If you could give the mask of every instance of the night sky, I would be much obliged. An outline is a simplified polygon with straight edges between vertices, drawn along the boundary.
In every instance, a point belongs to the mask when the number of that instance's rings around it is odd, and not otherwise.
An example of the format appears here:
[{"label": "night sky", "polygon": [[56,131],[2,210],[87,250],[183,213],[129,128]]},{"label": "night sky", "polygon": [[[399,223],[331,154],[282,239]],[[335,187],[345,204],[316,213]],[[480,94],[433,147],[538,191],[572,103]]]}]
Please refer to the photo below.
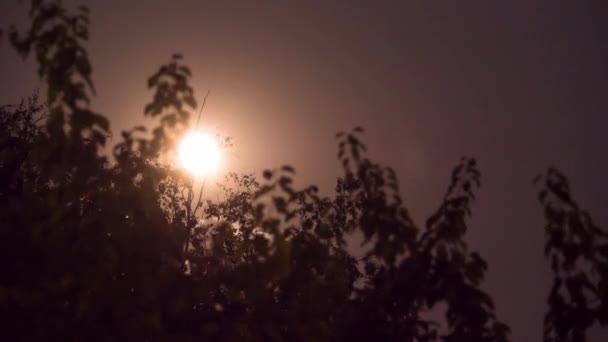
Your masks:
[{"label": "night sky", "polygon": [[[143,107],[153,96],[146,88],[147,78],[175,52],[183,53],[194,74],[193,84],[200,102],[207,89],[212,90],[201,123],[206,129],[233,137],[235,145],[227,157],[225,171],[256,172],[289,163],[297,169],[300,184],[315,183],[330,194],[340,167],[336,159],[335,133],[361,125],[367,129],[365,137],[373,159],[396,168],[406,203],[420,224],[437,207],[448,183],[450,170],[464,155],[478,158],[483,177],[468,237],[472,248],[480,251],[490,264],[485,288],[495,297],[498,316],[513,328],[512,341],[540,341],[550,282],[549,269],[543,258],[543,217],[531,179],[549,166],[557,166],[570,177],[576,200],[591,212],[600,226],[608,226],[608,213],[603,209],[608,200],[607,120],[608,106],[608,13],[599,2],[570,1],[462,1],[365,2],[335,1],[313,3],[257,2],[149,1],[66,1],[90,6],[92,23],[89,45],[97,91],[92,107],[110,118],[116,143],[121,130],[142,123]],[[32,61],[22,62],[4,41],[0,46],[0,104],[14,103],[40,85]],[[0,24],[24,23],[27,4],[3,0],[0,4]]]}]

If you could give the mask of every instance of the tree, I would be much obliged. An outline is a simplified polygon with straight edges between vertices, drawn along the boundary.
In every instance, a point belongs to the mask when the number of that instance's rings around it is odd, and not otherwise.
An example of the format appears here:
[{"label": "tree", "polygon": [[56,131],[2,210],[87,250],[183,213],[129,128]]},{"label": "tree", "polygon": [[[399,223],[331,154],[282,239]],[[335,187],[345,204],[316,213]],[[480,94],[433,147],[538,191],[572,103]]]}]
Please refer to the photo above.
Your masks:
[{"label": "tree", "polygon": [[[312,340],[508,341],[509,328],[495,316],[493,300],[481,287],[488,265],[478,253],[471,251],[464,240],[475,191],[481,182],[475,159],[465,158],[455,167],[443,202],[422,228],[413,222],[401,198],[395,171],[371,161],[361,140],[362,128],[337,135],[338,157],[344,170],[332,197],[320,197],[315,186],[296,189],[293,185],[294,169],[289,166],[264,171],[262,181],[251,175],[229,174],[222,187],[224,194],[222,201],[205,201],[189,176],[166,161],[174,151],[174,143],[190,125],[190,112],[197,104],[182,55],[175,55],[147,81],[156,94],[143,113],[159,120],[150,135],[142,126],[123,132],[110,158],[104,153],[109,131],[109,121],[88,107],[94,91],[91,66],[86,51],[89,11],[82,7],[73,15],[57,1],[31,1],[31,29],[24,35],[11,28],[9,41],[25,58],[34,50],[40,76],[48,87],[44,106],[35,97],[17,107],[0,107],[0,176],[4,181],[0,187],[0,317],[7,340],[41,340],[50,336],[63,340],[111,341],[128,339],[148,341],[213,339],[261,341]],[[571,198],[565,177],[552,168],[544,179],[540,197],[547,215],[547,254],[553,261],[556,282],[549,299],[550,310],[546,317],[545,341],[584,341],[585,331],[593,324],[606,324],[607,243],[603,242],[606,235]],[[361,234],[367,254],[360,260],[352,256],[345,240],[354,234]],[[426,315],[442,304],[446,306],[445,321],[433,321]],[[579,260],[589,265],[580,269]]]},{"label": "tree", "polygon": [[556,168],[549,168],[545,174],[538,177],[536,181],[544,184],[537,197],[544,208],[546,223],[545,229],[546,235],[545,254],[550,260],[554,279],[548,301],[549,309],[545,316],[544,341],[586,341],[586,331],[595,324],[605,326],[608,322],[608,234],[594,223],[589,213],[581,208],[572,197],[569,184],[565,176]]}]

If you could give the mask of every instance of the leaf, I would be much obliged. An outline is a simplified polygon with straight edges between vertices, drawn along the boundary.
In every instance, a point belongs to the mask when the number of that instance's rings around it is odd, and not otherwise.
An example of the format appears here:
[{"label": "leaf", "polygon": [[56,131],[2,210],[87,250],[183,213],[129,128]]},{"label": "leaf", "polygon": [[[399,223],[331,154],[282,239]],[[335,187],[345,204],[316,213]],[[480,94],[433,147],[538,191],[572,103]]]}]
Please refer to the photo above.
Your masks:
[{"label": "leaf", "polygon": [[315,228],[315,232],[320,238],[325,239],[329,239],[333,237],[333,234],[329,226],[323,223],[319,223],[321,224],[317,224]]},{"label": "leaf", "polygon": [[97,114],[95,114],[94,123],[95,121],[96,126],[100,127],[104,133],[109,131],[109,123],[108,119],[101,115]]},{"label": "leaf", "polygon": [[303,222],[302,226],[304,230],[308,230],[312,229],[313,223],[311,219],[307,219]]},{"label": "leaf", "polygon": [[273,176],[273,172],[270,170],[264,170],[263,172],[263,176],[266,180],[270,180]]},{"label": "leaf", "polygon": [[196,108],[197,106],[197,104],[195,98],[192,96],[187,96],[183,99],[186,104],[192,108]]},{"label": "leaf", "polygon": [[286,165],[284,165],[281,169],[286,172],[290,173],[295,174],[295,170],[292,166]]}]

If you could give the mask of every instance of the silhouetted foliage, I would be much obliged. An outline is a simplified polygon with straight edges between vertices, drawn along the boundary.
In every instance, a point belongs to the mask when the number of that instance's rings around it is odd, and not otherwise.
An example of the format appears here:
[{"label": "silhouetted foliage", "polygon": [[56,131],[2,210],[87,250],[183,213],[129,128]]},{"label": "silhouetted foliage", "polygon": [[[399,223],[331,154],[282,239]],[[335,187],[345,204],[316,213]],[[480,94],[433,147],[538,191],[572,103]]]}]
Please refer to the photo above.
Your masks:
[{"label": "silhouetted foliage", "polygon": [[[422,228],[413,222],[402,199],[395,171],[377,164],[367,156],[361,128],[337,135],[338,157],[344,169],[332,197],[321,197],[316,187],[294,188],[295,170],[289,166],[263,171],[263,181],[251,175],[228,174],[221,188],[224,197],[217,201],[203,200],[203,185],[169,163],[177,140],[190,126],[190,112],[197,104],[190,82],[191,72],[176,54],[147,81],[155,96],[143,112],[158,122],[149,135],[143,125],[122,133],[109,162],[103,149],[110,131],[109,121],[89,108],[89,98],[93,92],[92,70],[84,44],[88,37],[88,10],[83,7],[73,16],[57,1],[33,1],[30,8],[31,27],[24,36],[12,28],[8,38],[23,57],[35,51],[39,75],[47,87],[47,101],[41,106],[36,96],[16,107],[0,107],[0,313],[4,341],[24,341],[51,339],[70,341],[103,341],[126,340],[155,341],[231,340],[270,341],[351,340],[454,341],[508,341],[509,328],[495,316],[493,300],[481,287],[488,265],[478,253],[471,251],[464,240],[475,191],[481,184],[475,159],[465,158],[454,168],[443,202]],[[608,245],[605,234],[571,198],[565,177],[552,168],[544,178],[545,188],[539,195],[547,216],[547,256],[551,258],[556,284],[551,292],[545,330],[545,341],[584,341],[585,332],[592,324],[606,324],[607,314]],[[360,260],[353,256],[346,241],[360,235],[365,255]],[[437,322],[428,317],[443,304],[446,320]]]},{"label": "silhouetted foliage", "polygon": [[546,220],[545,230],[546,234],[545,255],[550,261],[554,279],[548,300],[549,310],[545,316],[544,341],[586,341],[586,331],[593,325],[608,326],[608,233],[596,226],[589,213],[579,207],[572,197],[569,184],[565,176],[558,170],[550,167],[545,175],[539,176],[537,181],[542,181],[543,186],[538,195],[540,202],[543,206]]}]

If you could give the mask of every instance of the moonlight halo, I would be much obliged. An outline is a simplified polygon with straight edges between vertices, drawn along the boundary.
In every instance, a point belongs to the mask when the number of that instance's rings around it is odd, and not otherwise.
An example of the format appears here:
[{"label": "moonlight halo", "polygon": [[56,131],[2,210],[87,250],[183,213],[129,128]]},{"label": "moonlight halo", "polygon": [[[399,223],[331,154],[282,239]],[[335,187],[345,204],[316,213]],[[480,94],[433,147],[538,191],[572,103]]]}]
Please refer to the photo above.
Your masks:
[{"label": "moonlight halo", "polygon": [[196,178],[210,175],[219,169],[221,158],[220,148],[217,142],[213,137],[206,133],[198,131],[193,131],[186,134],[178,148],[178,153],[181,164],[186,170]]}]

